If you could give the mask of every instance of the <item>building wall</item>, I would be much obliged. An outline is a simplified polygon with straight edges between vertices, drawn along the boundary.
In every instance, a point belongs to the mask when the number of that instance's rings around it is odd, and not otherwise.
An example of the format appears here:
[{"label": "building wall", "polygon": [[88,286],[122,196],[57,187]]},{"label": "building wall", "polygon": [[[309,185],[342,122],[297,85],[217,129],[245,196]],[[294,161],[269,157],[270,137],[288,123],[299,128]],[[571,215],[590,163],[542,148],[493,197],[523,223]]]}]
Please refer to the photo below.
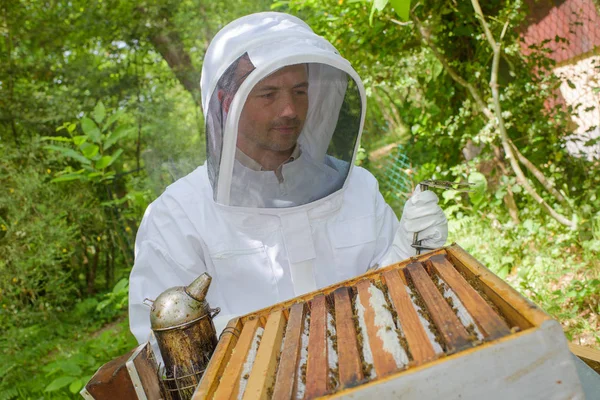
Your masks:
[{"label": "building wall", "polygon": [[593,0],[539,1],[527,0],[531,13],[526,25],[522,30],[522,51],[526,54],[531,51],[529,47],[534,44],[544,44],[544,47],[553,51],[547,55],[556,62],[554,73],[561,78],[560,93],[557,93],[559,100],[564,106],[571,106],[573,111],[571,117],[576,126],[574,133],[567,142],[567,147],[572,154],[583,154],[589,159],[600,158],[600,144],[589,146],[583,145],[590,140],[600,137],[600,14]]}]

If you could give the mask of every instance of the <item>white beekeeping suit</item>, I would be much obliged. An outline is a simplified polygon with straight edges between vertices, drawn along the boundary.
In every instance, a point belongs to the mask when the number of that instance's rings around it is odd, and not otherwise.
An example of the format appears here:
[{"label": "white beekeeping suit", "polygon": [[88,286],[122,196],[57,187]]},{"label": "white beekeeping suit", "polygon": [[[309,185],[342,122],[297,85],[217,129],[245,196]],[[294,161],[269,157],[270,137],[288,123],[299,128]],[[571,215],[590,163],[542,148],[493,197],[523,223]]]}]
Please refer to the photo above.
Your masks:
[{"label": "white beekeeping suit", "polygon": [[[204,60],[201,83],[203,111],[205,115],[208,159],[206,163],[172,185],[147,209],[136,238],[136,260],[130,279],[130,327],[139,342],[147,341],[150,333],[149,308],[142,303],[145,298],[154,299],[167,288],[188,284],[204,271],[214,277],[207,298],[211,306],[223,310],[215,322],[218,333],[232,316],[244,314],[364,273],[367,269],[399,261],[416,253],[410,246],[413,233],[418,230],[425,246],[436,247],[444,244],[447,234],[446,220],[433,193],[424,191],[407,201],[401,223],[383,200],[374,177],[364,169],[353,165],[364,121],[366,101],[362,81],[346,59],[341,57],[332,45],[297,18],[286,14],[269,12],[250,15],[233,22],[220,31],[209,46]],[[273,152],[292,152],[288,159],[275,168],[265,168],[269,160],[245,153],[249,142],[257,152],[267,146]],[[264,142],[258,131],[268,136],[268,142]]]}]

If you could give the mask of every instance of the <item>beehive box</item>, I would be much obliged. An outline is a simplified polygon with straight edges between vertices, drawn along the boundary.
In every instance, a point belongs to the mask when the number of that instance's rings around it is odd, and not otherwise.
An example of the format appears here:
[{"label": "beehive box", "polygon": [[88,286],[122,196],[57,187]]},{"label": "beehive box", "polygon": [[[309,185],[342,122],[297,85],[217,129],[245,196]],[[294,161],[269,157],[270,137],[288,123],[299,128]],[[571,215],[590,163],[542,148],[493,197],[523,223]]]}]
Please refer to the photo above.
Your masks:
[{"label": "beehive box", "polygon": [[585,398],[560,325],[479,263],[456,244],[449,246],[276,305],[231,320],[224,331],[193,399],[309,399],[316,398],[389,399],[469,398],[504,399],[574,399]]}]

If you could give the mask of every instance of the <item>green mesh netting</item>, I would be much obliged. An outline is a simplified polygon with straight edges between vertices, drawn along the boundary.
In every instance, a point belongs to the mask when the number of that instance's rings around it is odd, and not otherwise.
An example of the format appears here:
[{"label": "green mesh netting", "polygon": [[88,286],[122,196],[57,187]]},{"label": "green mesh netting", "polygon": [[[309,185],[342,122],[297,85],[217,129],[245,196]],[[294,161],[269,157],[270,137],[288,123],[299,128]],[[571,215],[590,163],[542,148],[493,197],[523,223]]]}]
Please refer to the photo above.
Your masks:
[{"label": "green mesh netting", "polygon": [[411,195],[413,188],[412,175],[412,167],[409,159],[403,146],[399,145],[395,150],[385,157],[380,164],[377,175],[380,185],[380,189],[384,197],[397,214],[401,211],[406,200]]}]

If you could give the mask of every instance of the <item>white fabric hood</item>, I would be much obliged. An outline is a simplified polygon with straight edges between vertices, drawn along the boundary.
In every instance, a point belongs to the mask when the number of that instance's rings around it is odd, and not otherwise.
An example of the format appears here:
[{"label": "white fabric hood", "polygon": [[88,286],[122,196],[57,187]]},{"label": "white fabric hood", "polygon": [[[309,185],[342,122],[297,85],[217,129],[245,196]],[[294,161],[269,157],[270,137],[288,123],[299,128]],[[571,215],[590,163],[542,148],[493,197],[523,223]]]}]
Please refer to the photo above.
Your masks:
[{"label": "white fabric hood", "polygon": [[[316,201],[344,188],[356,154],[365,117],[366,99],[362,82],[348,61],[344,59],[328,41],[314,33],[306,23],[291,15],[273,12],[266,12],[246,16],[230,23],[215,36],[206,53],[203,65],[201,81],[202,105],[206,123],[208,170],[216,203],[228,206],[271,208],[288,208]],[[283,166],[278,184],[272,171],[264,171],[265,176],[258,177],[257,171],[249,171],[236,160],[236,145],[241,114],[247,99],[253,88],[271,74],[284,67],[297,64],[307,64],[308,88],[308,110],[298,142],[302,154],[299,159]],[[253,68],[239,84],[226,113],[222,110],[222,102],[218,93],[228,68],[243,56],[248,57]],[[253,187],[255,177],[262,183]],[[314,193],[306,192],[311,187],[317,188]]]}]

